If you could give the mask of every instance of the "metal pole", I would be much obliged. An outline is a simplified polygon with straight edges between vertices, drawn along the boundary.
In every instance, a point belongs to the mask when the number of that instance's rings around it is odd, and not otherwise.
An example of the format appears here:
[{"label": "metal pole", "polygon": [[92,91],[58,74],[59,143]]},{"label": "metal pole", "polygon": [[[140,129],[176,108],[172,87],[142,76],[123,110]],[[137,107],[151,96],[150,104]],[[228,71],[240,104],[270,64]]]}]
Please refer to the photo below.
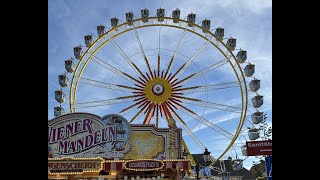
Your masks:
[{"label": "metal pole", "polygon": [[200,165],[196,164],[196,179],[199,180],[199,166]]}]

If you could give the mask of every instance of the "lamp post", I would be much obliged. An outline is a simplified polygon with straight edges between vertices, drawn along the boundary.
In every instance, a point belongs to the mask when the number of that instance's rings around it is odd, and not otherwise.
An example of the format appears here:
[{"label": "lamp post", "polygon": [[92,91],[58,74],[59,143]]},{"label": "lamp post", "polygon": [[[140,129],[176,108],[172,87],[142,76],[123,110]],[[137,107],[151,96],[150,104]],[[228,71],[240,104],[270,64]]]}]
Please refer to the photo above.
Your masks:
[{"label": "lamp post", "polygon": [[204,151],[203,156],[205,163],[204,165],[205,169],[204,170],[206,175],[208,176],[212,173],[207,174],[206,170],[207,164],[208,163],[211,161],[210,153],[206,147],[205,149],[205,153]]},{"label": "lamp post", "polygon": [[[208,162],[212,161],[211,160],[210,154],[212,154],[207,150],[209,149],[205,148],[205,152],[202,154],[205,162],[204,167],[206,167]],[[199,172],[200,168],[199,165],[201,165],[197,163],[195,167],[196,173],[196,179],[199,180]]]},{"label": "lamp post", "polygon": [[195,168],[196,172],[196,179],[199,180],[199,164],[196,164]]}]

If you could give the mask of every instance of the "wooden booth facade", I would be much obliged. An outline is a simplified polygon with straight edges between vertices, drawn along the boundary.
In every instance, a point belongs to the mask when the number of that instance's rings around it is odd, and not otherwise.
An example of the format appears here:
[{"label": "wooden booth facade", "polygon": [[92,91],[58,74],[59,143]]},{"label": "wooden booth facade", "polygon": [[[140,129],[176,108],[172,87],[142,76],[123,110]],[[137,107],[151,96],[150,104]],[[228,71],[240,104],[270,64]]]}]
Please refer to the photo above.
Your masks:
[{"label": "wooden booth facade", "polygon": [[93,114],[85,113],[71,113],[60,116],[48,121],[48,179],[84,180],[121,179],[127,179],[131,180],[136,179],[146,180],[159,179],[175,179],[191,170],[190,161],[185,154],[185,147],[182,141],[182,130],[176,127],[173,120],[169,122],[168,128],[157,128],[153,125],[130,124],[125,118],[116,114],[111,114],[101,117]]}]

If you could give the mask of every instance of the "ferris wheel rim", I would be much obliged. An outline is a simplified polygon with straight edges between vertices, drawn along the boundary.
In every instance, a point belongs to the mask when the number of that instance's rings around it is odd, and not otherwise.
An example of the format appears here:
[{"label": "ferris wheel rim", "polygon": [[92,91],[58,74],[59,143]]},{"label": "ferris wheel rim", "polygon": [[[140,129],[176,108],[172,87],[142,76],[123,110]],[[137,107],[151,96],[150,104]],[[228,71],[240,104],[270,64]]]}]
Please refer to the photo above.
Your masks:
[{"label": "ferris wheel rim", "polygon": [[[141,25],[140,21],[145,19],[150,20],[159,18],[157,17],[148,17],[146,18],[141,18],[135,19],[131,21],[127,21],[112,28],[106,32],[94,41],[81,56],[74,72],[70,86],[69,96],[70,112],[76,112],[76,107],[73,105],[76,104],[76,95],[78,84],[81,78],[83,72],[86,66],[91,60],[94,55],[104,46],[112,40],[119,36],[135,29],[144,28],[150,27],[163,26],[180,29],[183,29],[200,37],[208,41],[212,45],[227,59],[233,70],[236,75],[239,86],[241,97],[242,104],[241,111],[240,120],[235,134],[227,147],[221,155],[216,159],[219,160],[229,150],[234,143],[238,137],[240,133],[246,118],[247,109],[248,103],[248,97],[246,79],[244,75],[243,71],[240,65],[235,56],[230,49],[227,48],[227,45],[214,34],[209,30],[207,30],[196,24],[182,19],[173,18],[169,17],[160,17],[167,20],[176,20],[186,23],[203,30],[207,32],[222,45],[223,45],[227,52],[224,51],[219,47],[211,40],[201,34],[200,33],[186,27],[184,28],[171,24],[143,24]],[[127,29],[111,36],[110,35],[111,32],[114,32],[121,27],[135,22],[139,22],[139,25],[132,28]],[[88,53],[97,43],[107,36],[107,33],[110,38],[94,49],[93,53]],[[78,75],[77,74],[80,66],[85,59],[85,64],[81,69]],[[232,63],[230,59],[233,59],[236,63],[236,67]],[[91,54],[88,58],[84,58],[87,54]],[[76,76],[78,77],[75,84],[74,81]],[[226,53],[230,53],[230,58],[228,56]],[[236,68],[240,71],[239,75]]]}]

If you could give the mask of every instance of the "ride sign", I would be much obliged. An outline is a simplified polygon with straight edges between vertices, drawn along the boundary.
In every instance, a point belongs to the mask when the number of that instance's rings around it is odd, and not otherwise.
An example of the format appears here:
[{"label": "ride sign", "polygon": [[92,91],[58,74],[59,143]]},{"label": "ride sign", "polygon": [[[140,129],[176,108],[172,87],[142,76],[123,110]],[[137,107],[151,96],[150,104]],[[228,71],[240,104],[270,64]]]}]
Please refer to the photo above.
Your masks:
[{"label": "ride sign", "polygon": [[251,156],[268,155],[272,155],[272,140],[265,140],[263,141],[248,141],[246,142],[247,152],[247,156]]}]

